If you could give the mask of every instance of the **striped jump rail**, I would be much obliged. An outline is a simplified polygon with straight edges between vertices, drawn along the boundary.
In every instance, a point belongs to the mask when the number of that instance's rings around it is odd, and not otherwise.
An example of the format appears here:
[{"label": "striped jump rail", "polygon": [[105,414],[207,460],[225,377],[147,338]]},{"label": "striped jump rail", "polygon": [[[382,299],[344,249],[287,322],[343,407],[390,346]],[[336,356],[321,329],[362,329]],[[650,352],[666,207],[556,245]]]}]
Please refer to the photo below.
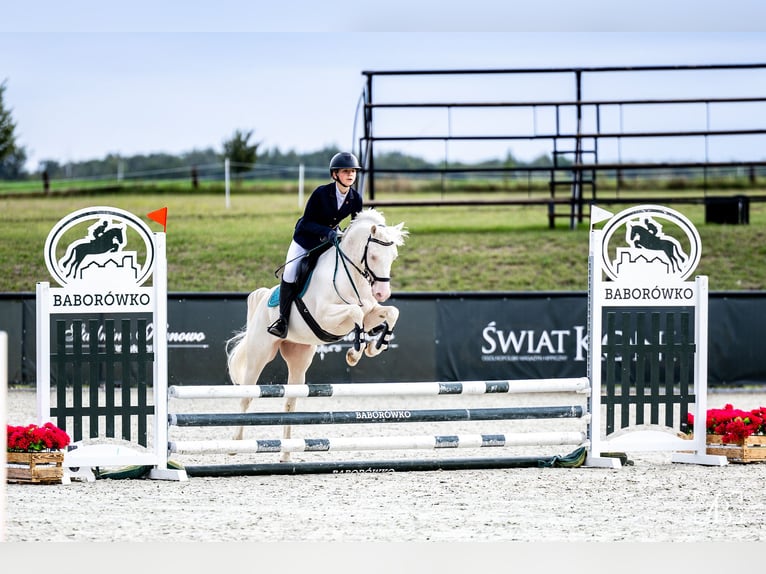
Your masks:
[{"label": "striped jump rail", "polygon": [[502,380],[490,381],[368,383],[320,384],[314,383],[290,385],[275,384],[261,385],[213,385],[171,386],[168,390],[169,397],[181,399],[228,398],[284,398],[374,396],[420,396],[542,393],[567,392],[589,393],[590,383],[586,377],[578,378]]},{"label": "striped jump rail", "polygon": [[311,452],[385,450],[412,450],[507,447],[528,446],[573,445],[583,444],[587,439],[584,432],[540,432],[504,434],[423,435],[416,436],[366,437],[271,439],[241,440],[173,441],[169,442],[169,452],[180,454],[205,454]]},{"label": "striped jump rail", "polygon": [[185,469],[189,477],[223,477],[246,476],[285,475],[366,473],[382,473],[424,471],[439,471],[501,469],[538,467],[568,467],[579,466],[587,453],[585,447],[581,447],[565,456],[486,457],[445,459],[424,459],[416,460],[406,459],[382,461],[365,461],[361,460],[347,461],[332,461],[292,463],[288,462],[256,464],[186,466]]},{"label": "striped jump rail", "polygon": [[169,425],[182,427],[298,425],[329,424],[391,423],[482,421],[542,419],[579,418],[584,417],[584,408],[578,405],[561,406],[493,408],[461,409],[411,410],[401,409],[349,411],[306,412],[259,412],[237,413],[174,413],[168,415]]}]

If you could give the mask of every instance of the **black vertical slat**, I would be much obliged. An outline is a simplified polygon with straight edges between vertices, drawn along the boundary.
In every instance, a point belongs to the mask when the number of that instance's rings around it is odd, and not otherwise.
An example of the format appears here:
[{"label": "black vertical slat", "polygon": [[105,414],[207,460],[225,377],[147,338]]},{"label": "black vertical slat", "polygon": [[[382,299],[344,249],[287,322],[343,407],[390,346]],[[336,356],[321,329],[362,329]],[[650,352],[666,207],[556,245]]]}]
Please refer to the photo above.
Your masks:
[{"label": "black vertical slat", "polygon": [[77,415],[83,411],[82,399],[83,385],[82,374],[83,358],[82,347],[83,343],[82,338],[82,320],[74,320],[72,323],[72,351],[70,359],[72,366],[72,390],[73,396],[72,407],[75,414],[73,418],[73,441],[81,441],[83,437],[83,423],[82,416]]},{"label": "black vertical slat", "polygon": [[646,333],[646,312],[639,312],[635,314],[636,320],[636,338],[635,385],[635,423],[638,425],[644,424],[645,403],[646,363],[647,346]]},{"label": "black vertical slat", "polygon": [[628,312],[621,312],[622,345],[621,356],[622,359],[621,368],[620,427],[622,429],[630,426],[630,398],[631,372],[634,350],[631,341],[631,314]]},{"label": "black vertical slat", "polygon": [[137,391],[138,421],[138,442],[143,446],[147,446],[147,423],[145,414],[147,409],[147,373],[148,361],[146,331],[147,322],[144,318],[137,320],[137,350],[136,354],[137,374],[137,379],[136,383]]},{"label": "black vertical slat", "polygon": [[677,353],[676,336],[675,313],[669,312],[665,314],[666,324],[666,332],[667,336],[665,357],[665,394],[664,398],[665,412],[665,425],[670,428],[674,428],[674,400],[675,372]]},{"label": "black vertical slat", "polygon": [[130,351],[131,345],[131,336],[130,331],[131,325],[131,321],[125,318],[121,322],[121,330],[122,338],[121,342],[122,392],[122,402],[121,409],[122,415],[121,419],[122,429],[122,439],[130,441],[131,437],[131,419],[130,414],[131,402],[131,371],[130,367],[131,359],[131,355]]},{"label": "black vertical slat", "polygon": [[[606,393],[604,404],[607,408],[605,434],[608,435],[614,432],[614,413],[616,374],[616,358],[617,352],[616,329],[616,314],[613,312],[606,312],[606,324],[607,328],[606,332],[607,340],[604,346],[606,353],[606,359],[604,383]],[[595,412],[593,416],[598,416]]]},{"label": "black vertical slat", "polygon": [[692,341],[694,340],[693,329],[690,320],[690,313],[684,312],[680,315],[681,329],[682,351],[679,357],[680,374],[679,379],[680,409],[680,426],[682,431],[689,432],[688,423],[688,419],[689,405],[691,404],[689,387],[694,375],[694,360],[695,346]]},{"label": "black vertical slat", "polygon": [[115,407],[115,363],[117,359],[115,351],[115,335],[114,320],[110,319],[106,319],[104,323],[105,340],[104,345],[105,379],[105,402],[104,409],[106,421],[105,433],[107,437],[115,438],[115,419],[117,415]]},{"label": "black vertical slat", "polygon": [[[134,320],[122,319],[118,330],[115,319],[71,321],[71,340],[66,339],[70,333],[65,320],[55,321],[55,350],[50,353],[52,372],[56,377],[56,383],[53,387],[56,393],[55,403],[51,407],[51,416],[55,418],[58,426],[68,432],[73,441],[103,436],[115,438],[120,434],[122,439],[148,446],[149,422],[146,417],[153,415],[155,411],[154,405],[147,396],[152,379],[152,365],[155,355],[149,348],[147,342],[147,319]],[[131,440],[135,433],[131,423],[137,417],[138,436]],[[105,398],[102,405],[100,386],[103,381]],[[134,389],[139,395],[135,405],[132,397]],[[103,330],[103,343],[99,338]],[[131,334],[135,327],[137,336]],[[82,330],[87,322],[87,331]],[[86,335],[89,339],[84,347]],[[84,432],[87,427],[89,436]],[[105,420],[102,428],[102,416]]]},{"label": "black vertical slat", "polygon": [[89,417],[90,437],[97,437],[99,433],[99,418],[98,414],[99,398],[99,386],[100,382],[99,371],[100,367],[99,342],[99,322],[96,320],[90,320],[88,329],[89,335],[89,403],[88,407]]},{"label": "black vertical slat", "polygon": [[66,321],[62,320],[56,321],[56,351],[53,358],[56,365],[56,404],[57,426],[63,430],[67,430],[67,418],[66,414],[67,396],[67,376],[66,367],[67,363],[66,336]]},{"label": "black vertical slat", "polygon": [[656,312],[652,312],[650,318],[651,323],[650,332],[651,350],[649,354],[650,360],[650,385],[651,389],[650,406],[650,424],[659,424],[659,388],[660,366],[660,357],[662,350],[660,343],[660,314]]}]

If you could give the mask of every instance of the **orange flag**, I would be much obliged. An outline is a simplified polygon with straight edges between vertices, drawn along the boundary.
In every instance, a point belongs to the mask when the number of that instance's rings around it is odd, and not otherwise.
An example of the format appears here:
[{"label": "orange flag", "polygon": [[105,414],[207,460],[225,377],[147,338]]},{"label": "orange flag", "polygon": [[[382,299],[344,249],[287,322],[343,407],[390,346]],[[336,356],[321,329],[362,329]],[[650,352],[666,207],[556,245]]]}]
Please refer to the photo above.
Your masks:
[{"label": "orange flag", "polygon": [[148,218],[162,225],[163,227],[163,232],[166,232],[167,212],[167,207],[163,207],[163,208],[153,211],[147,214]]}]

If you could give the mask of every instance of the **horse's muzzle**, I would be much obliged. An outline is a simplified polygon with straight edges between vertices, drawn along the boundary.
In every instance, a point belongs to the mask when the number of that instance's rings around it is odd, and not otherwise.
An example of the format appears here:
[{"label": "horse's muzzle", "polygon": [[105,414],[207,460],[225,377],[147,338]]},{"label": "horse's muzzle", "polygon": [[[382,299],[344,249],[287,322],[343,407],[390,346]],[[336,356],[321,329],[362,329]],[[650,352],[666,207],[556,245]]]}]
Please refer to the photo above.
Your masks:
[{"label": "horse's muzzle", "polygon": [[390,283],[388,282],[374,282],[371,287],[374,298],[380,303],[384,302],[390,298],[391,294]]}]

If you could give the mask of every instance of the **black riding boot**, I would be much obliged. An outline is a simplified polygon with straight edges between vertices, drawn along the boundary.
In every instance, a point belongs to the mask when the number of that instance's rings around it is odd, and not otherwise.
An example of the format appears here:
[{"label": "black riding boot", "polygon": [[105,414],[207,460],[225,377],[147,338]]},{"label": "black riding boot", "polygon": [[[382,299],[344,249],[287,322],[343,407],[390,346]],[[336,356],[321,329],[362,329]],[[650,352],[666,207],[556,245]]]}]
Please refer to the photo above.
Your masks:
[{"label": "black riding boot", "polygon": [[280,338],[285,338],[287,334],[288,328],[289,318],[293,301],[296,295],[296,283],[285,282],[283,279],[280,285],[279,310],[279,318],[271,325],[267,329],[270,334]]}]

